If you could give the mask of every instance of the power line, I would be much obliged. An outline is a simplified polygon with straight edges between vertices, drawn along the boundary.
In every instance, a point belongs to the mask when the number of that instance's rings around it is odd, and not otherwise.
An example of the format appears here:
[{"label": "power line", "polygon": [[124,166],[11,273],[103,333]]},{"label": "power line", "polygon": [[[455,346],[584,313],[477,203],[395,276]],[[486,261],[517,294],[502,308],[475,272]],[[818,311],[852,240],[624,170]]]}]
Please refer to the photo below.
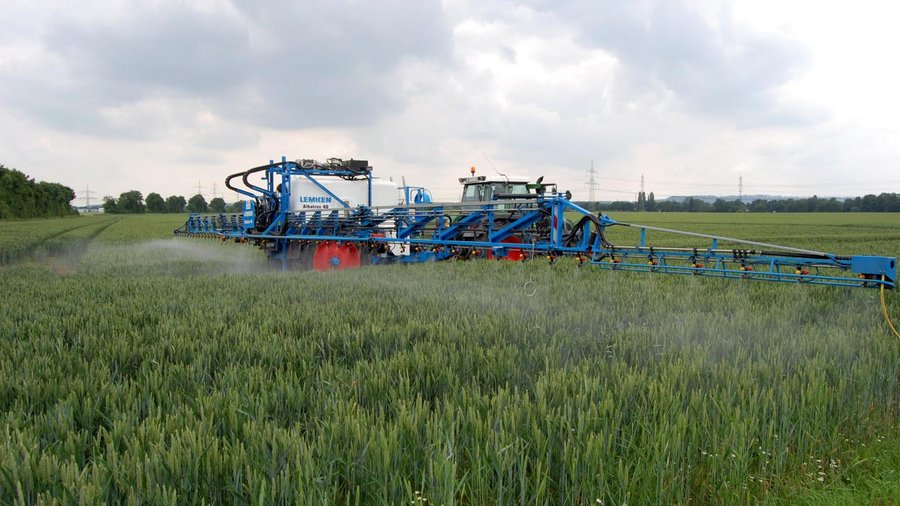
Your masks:
[{"label": "power line", "polygon": [[601,189],[601,193],[614,193],[625,194],[629,195],[634,196],[635,193],[633,191],[621,190],[606,188]]},{"label": "power line", "polygon": [[86,189],[81,191],[84,195],[85,196],[81,198],[85,201],[85,207],[88,208],[90,207],[91,195],[92,194],[96,192],[94,192],[89,190],[89,185],[86,185]]},{"label": "power line", "polygon": [[596,171],[594,168],[593,160],[591,160],[591,167],[588,172],[589,176],[589,180],[586,184],[589,190],[589,202],[593,202],[596,201],[595,195],[595,191],[599,186],[595,179]]},{"label": "power line", "polygon": [[799,185],[795,184],[767,184],[751,185],[751,187],[757,188],[767,188],[771,187],[778,188],[798,188],[802,189],[806,188],[823,187],[839,187],[843,188],[852,187],[867,187],[884,186],[887,184],[900,184],[900,180],[885,180],[887,181],[869,182],[856,181],[854,182],[816,182]]},{"label": "power line", "polygon": [[[838,182],[832,181],[828,182],[822,181],[806,183],[807,184],[794,184],[762,183],[749,185],[755,188],[797,188],[826,187],[830,186],[835,187],[846,187],[850,186],[855,187],[883,186],[891,184],[900,184],[900,179],[893,180],[867,181]],[[647,183],[656,186],[696,186],[733,188],[732,184],[689,181],[651,180]],[[604,177],[601,179],[633,183],[639,183],[641,179],[610,177]]]},{"label": "power line", "polygon": [[[708,183],[688,182],[680,182],[660,181],[651,179],[649,183],[655,185],[678,186],[704,186],[727,187],[731,187],[731,184]],[[616,178],[614,177],[603,177],[606,179],[624,182],[641,182],[643,178],[643,174],[641,179]]]}]

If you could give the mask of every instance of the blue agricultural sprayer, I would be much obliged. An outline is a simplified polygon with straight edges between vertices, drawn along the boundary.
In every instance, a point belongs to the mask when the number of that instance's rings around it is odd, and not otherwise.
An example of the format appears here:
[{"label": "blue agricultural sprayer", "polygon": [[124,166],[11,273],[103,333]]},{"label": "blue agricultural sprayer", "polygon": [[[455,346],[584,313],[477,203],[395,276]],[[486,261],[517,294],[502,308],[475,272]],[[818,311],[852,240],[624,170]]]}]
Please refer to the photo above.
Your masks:
[{"label": "blue agricultural sprayer", "polygon": [[[555,184],[509,176],[476,176],[474,166],[470,177],[460,178],[462,197],[459,203],[435,203],[426,188],[400,185],[373,177],[368,161],[332,159],[322,163],[311,160],[282,160],[227,176],[226,187],[246,197],[242,214],[190,215],[186,223],[175,231],[177,235],[249,242],[262,248],[273,265],[286,270],[291,268],[325,270],[372,265],[484,258],[522,260],[540,257],[553,262],[562,257],[572,257],[580,264],[610,270],[647,272],[836,286],[895,288],[897,278],[897,259],[883,256],[848,256],[727,237],[620,222],[600,213],[595,214],[570,201],[571,194],[559,192]],[[634,231],[634,244],[617,244],[609,239],[612,229],[627,228]],[[668,246],[651,241],[651,235],[675,244]]]}]

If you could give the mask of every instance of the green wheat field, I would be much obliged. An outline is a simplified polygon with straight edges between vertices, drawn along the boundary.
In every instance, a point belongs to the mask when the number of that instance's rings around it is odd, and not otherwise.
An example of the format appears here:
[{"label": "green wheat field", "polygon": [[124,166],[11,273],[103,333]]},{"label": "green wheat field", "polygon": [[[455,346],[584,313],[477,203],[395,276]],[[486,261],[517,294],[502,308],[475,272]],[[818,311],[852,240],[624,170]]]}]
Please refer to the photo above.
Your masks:
[{"label": "green wheat field", "polygon": [[[185,216],[145,216],[0,222],[0,503],[27,504],[548,504],[605,505],[682,504],[895,504],[900,494],[900,344],[881,317],[878,291],[604,271],[576,265],[576,260],[514,262],[485,260],[368,268],[336,272],[269,272],[262,253],[250,245],[170,237]],[[900,214],[664,214],[612,213],[616,219],[847,254],[900,255]],[[900,320],[900,293],[887,293],[888,311]],[[614,242],[632,240],[625,231],[610,233]]]}]

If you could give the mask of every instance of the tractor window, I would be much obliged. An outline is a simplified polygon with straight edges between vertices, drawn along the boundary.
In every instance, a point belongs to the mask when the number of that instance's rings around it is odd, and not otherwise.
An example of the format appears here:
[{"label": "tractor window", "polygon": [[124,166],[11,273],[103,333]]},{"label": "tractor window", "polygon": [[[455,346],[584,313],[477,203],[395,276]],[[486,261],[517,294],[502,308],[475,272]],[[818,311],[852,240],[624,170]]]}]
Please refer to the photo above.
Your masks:
[{"label": "tractor window", "polygon": [[482,189],[483,185],[477,184],[470,184],[465,186],[463,195],[462,202],[475,202],[483,200],[482,197]]},{"label": "tractor window", "polygon": [[496,195],[500,194],[515,193],[528,193],[526,183],[512,183],[499,182],[495,183],[467,184],[464,189],[462,202],[484,202],[496,199]]},{"label": "tractor window", "polygon": [[497,199],[497,194],[523,194],[528,192],[526,183],[497,183],[493,185],[493,191],[491,195],[491,199]]},{"label": "tractor window", "polygon": [[509,183],[507,193],[520,194],[528,193],[527,187],[527,183]]}]

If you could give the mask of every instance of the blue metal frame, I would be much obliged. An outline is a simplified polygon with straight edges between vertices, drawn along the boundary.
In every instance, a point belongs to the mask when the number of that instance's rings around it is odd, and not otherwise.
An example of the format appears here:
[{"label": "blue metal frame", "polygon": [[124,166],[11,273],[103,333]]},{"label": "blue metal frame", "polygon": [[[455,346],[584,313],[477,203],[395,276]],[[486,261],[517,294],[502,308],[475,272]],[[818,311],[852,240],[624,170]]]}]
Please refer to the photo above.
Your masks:
[{"label": "blue metal frame", "polygon": [[[330,242],[354,244],[365,251],[371,264],[424,262],[488,256],[504,257],[516,249],[523,259],[541,254],[554,262],[558,256],[574,256],[580,263],[608,270],[644,272],[836,286],[895,288],[897,280],[897,261],[895,257],[867,256],[846,256],[731,238],[618,222],[607,216],[596,216],[557,193],[539,194],[530,199],[506,200],[468,204],[411,204],[414,195],[426,195],[424,188],[403,186],[404,201],[396,207],[377,208],[370,205],[351,208],[316,178],[344,176],[367,177],[371,205],[371,173],[319,166],[308,168],[282,158],[280,163],[271,162],[266,172],[267,189],[250,186],[261,193],[257,200],[276,197],[274,182],[280,175],[282,188],[278,210],[268,226],[261,233],[255,226],[258,209],[254,202],[245,203],[243,214],[190,215],[184,226],[175,231],[178,236],[211,237],[242,242],[252,241],[264,247],[270,257],[287,267],[291,247]],[[290,211],[291,176],[304,176],[341,204],[344,208],[310,212]],[[651,246],[649,233],[655,231],[709,239],[709,247],[687,248]],[[619,226],[639,229],[639,240],[636,246],[615,246],[604,239],[606,229]],[[582,218],[578,230],[567,229],[566,211]],[[388,248],[397,245],[405,249],[405,254],[393,255]],[[719,247],[720,243],[741,244],[741,249]],[[506,242],[511,237],[521,240],[521,244]]]}]

